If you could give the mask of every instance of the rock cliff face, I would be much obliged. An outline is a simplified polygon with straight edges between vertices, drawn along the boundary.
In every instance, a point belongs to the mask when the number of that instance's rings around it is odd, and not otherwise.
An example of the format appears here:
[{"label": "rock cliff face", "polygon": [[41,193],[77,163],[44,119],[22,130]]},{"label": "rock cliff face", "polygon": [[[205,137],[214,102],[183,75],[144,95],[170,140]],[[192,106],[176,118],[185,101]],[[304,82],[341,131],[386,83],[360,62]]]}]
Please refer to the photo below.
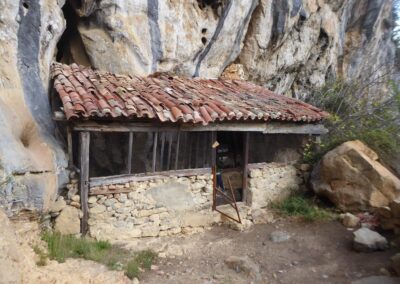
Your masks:
[{"label": "rock cliff face", "polygon": [[224,70],[233,63],[239,63],[244,77],[280,93],[303,98],[312,87],[323,85],[326,80],[340,76],[344,78],[356,78],[383,65],[393,64],[394,47],[390,39],[392,1],[388,0],[329,0],[146,0],[100,0],[67,0],[2,0],[0,4],[0,111],[0,206],[5,208],[11,213],[27,207],[46,210],[48,204],[55,196],[57,187],[65,181],[66,160],[61,141],[56,138],[54,125],[51,120],[48,92],[49,80],[48,76],[49,64],[54,59],[67,62],[73,61],[118,73],[144,75],[156,72],[170,72],[186,76],[219,77]]}]

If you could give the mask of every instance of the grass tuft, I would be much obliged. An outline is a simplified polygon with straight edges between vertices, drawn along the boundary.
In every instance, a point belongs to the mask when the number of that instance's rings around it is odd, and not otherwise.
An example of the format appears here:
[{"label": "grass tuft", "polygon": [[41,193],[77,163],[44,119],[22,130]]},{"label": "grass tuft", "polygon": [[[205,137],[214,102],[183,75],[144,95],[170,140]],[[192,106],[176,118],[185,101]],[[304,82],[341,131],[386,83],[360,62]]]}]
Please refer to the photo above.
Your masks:
[{"label": "grass tuft", "polygon": [[35,263],[39,266],[43,266],[47,265],[47,255],[41,248],[36,245],[32,247],[34,248],[33,249],[36,254],[39,258],[39,260]]},{"label": "grass tuft", "polygon": [[271,206],[283,215],[298,217],[302,218],[308,221],[328,220],[332,218],[332,213],[328,209],[318,206],[316,201],[310,198],[303,195],[297,194],[292,194],[287,198],[282,201],[275,203]]},{"label": "grass tuft", "polygon": [[81,238],[77,238],[71,235],[70,236],[66,236],[56,233],[47,232],[42,235],[42,239],[48,244],[48,255],[50,259],[54,259],[59,262],[63,262],[68,258],[81,258],[98,262],[104,264],[110,269],[119,271],[124,270],[126,275],[130,278],[138,277],[141,269],[149,269],[155,260],[157,255],[153,251],[147,250],[136,253],[131,252],[118,246],[112,245],[106,241],[98,241]]},{"label": "grass tuft", "polygon": [[144,251],[138,252],[133,260],[129,261],[127,266],[126,275],[131,279],[135,278],[133,277],[138,277],[140,270],[139,268],[142,268],[148,270],[152,267],[151,266],[156,258],[157,254],[150,250],[146,250]]}]

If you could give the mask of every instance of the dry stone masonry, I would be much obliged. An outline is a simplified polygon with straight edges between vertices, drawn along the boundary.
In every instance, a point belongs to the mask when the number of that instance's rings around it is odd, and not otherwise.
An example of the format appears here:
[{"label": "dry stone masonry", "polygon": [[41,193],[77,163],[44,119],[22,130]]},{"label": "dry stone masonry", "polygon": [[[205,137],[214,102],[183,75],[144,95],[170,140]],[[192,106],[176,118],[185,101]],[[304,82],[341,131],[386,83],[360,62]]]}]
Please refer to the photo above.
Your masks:
[{"label": "dry stone masonry", "polygon": [[[249,199],[247,203],[237,202],[242,220],[242,224],[238,224],[212,211],[212,174],[203,174],[183,176],[156,176],[147,180],[91,187],[88,201],[89,209],[89,233],[93,238],[113,241],[144,237],[159,237],[180,234],[190,234],[202,231],[218,223],[225,224],[234,229],[239,230],[248,229],[251,225],[271,222],[273,218],[267,207],[270,203],[286,196],[298,189],[304,182],[303,178],[309,169],[306,165],[299,166],[277,163],[262,163],[258,164],[250,164],[249,175]],[[71,183],[67,185],[68,193],[65,201],[61,197],[52,207],[51,217],[55,217],[55,229],[60,232],[77,234],[78,225],[76,221],[80,212],[80,201],[77,180],[73,179]],[[235,216],[236,212],[228,205],[223,205],[220,209],[230,215]],[[69,225],[66,221],[65,216],[71,216]],[[64,225],[70,229],[63,230]]]},{"label": "dry stone masonry", "polygon": [[[104,186],[100,189],[112,191],[123,190],[128,192],[103,195],[94,195],[89,197],[89,219],[90,235],[96,238],[108,240],[175,235],[181,233],[191,233],[209,226],[218,221],[218,214],[211,212],[212,194],[212,176],[208,174],[199,176],[158,178],[152,180]],[[92,192],[101,188],[91,188]]]}]

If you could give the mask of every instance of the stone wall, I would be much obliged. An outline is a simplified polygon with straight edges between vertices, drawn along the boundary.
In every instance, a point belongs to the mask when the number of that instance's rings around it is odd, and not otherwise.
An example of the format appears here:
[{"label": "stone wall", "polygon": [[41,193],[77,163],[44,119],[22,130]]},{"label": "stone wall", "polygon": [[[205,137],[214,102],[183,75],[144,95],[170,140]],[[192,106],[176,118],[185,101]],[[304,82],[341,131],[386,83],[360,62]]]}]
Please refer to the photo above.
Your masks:
[{"label": "stone wall", "polygon": [[113,240],[118,240],[141,237],[167,236],[182,233],[190,233],[198,231],[218,221],[218,214],[211,212],[212,196],[212,178],[211,174],[182,177],[174,177],[156,178],[151,180],[121,184],[115,184],[98,188],[91,188],[92,191],[103,189],[119,191],[126,190],[126,193],[115,193],[104,195],[94,195],[89,198],[89,219],[90,235],[98,239]]},{"label": "stone wall", "polygon": [[249,165],[249,180],[248,205],[253,209],[257,209],[267,207],[272,202],[283,199],[295,191],[299,190],[301,185],[304,183],[304,179],[305,173],[309,170],[307,166],[303,165],[298,168],[291,164],[277,163],[258,163]]},{"label": "stone wall", "polygon": [[[254,224],[270,222],[271,214],[265,208],[272,202],[284,198],[294,191],[299,189],[308,175],[309,165],[296,166],[282,163],[260,163],[249,165],[249,190],[247,203],[238,202],[242,225],[223,217],[220,213],[212,211],[212,174],[194,174],[182,176],[164,176],[158,175],[153,177],[147,176],[145,181],[139,181],[113,184],[90,188],[91,193],[98,193],[89,197],[89,236],[99,239],[114,241],[145,237],[157,237],[181,234],[189,234],[198,232],[215,224],[225,224],[234,229],[243,230]],[[67,201],[61,203],[72,211],[72,207],[80,208],[77,192],[77,180],[68,185]],[[237,213],[228,205],[223,205],[218,208],[232,217]],[[65,210],[55,206],[52,216],[57,217],[56,222]],[[102,192],[107,192],[107,194],[97,194]],[[58,226],[60,232],[62,227]]]}]

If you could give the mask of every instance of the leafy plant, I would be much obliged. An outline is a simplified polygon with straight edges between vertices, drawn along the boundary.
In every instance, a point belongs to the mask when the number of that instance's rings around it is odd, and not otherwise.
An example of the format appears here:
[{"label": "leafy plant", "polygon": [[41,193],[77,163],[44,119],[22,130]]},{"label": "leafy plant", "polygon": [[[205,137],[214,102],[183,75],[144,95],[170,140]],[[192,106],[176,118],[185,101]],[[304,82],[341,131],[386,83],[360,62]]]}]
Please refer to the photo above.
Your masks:
[{"label": "leafy plant", "polygon": [[[400,91],[398,86],[394,82],[389,80],[391,78],[389,73],[379,73],[378,71],[366,80],[352,81],[339,81],[328,83],[322,88],[312,93],[306,101],[317,106],[325,110],[330,113],[330,117],[324,122],[329,131],[327,135],[322,136],[321,141],[308,143],[304,150],[304,158],[305,162],[312,163],[316,162],[323,154],[346,141],[358,139],[362,141],[368,145],[379,154],[382,159],[385,160],[400,152]],[[373,96],[367,94],[373,91],[375,92]]]}]

